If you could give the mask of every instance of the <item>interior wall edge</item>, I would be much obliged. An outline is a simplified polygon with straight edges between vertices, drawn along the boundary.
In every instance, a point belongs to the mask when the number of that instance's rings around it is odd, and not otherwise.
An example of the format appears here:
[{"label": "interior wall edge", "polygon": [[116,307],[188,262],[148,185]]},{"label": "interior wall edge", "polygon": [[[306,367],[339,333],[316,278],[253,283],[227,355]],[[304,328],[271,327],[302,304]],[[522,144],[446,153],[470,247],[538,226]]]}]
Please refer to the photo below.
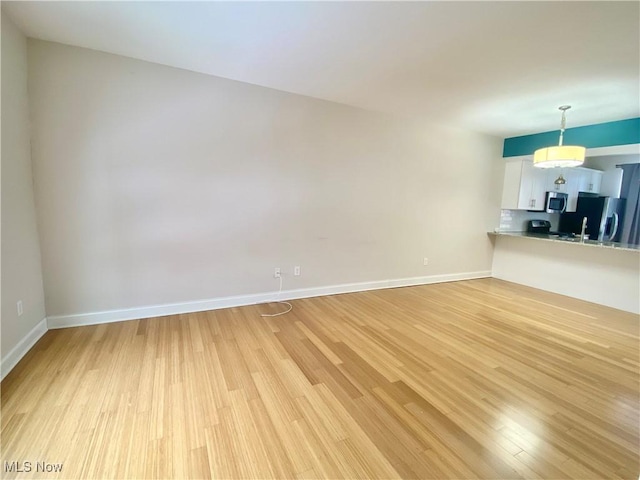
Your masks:
[{"label": "interior wall edge", "polygon": [[274,292],[269,292],[246,295],[224,297],[191,302],[150,306],[137,308],[85,313],[81,314],[59,315],[48,317],[48,329],[55,329],[99,324],[197,312],[265,303],[279,300],[283,301],[347,293],[354,293],[371,290],[412,286],[491,277],[491,271],[475,271],[450,274],[394,279],[366,282],[342,284],[319,287],[287,290],[281,292],[279,296]]},{"label": "interior wall edge", "polygon": [[48,331],[47,318],[45,317],[7,354],[3,356],[0,362],[0,368],[1,376],[0,380],[3,380],[6,376],[29,351],[44,334]]},{"label": "interior wall edge", "polygon": [[29,337],[46,316],[42,264],[42,256],[35,204],[29,114],[27,39],[24,34],[5,12],[3,7],[1,17],[1,115],[2,119],[1,140],[1,212],[2,220],[0,253],[2,257],[1,276],[1,288],[0,356],[3,360],[2,377],[5,373],[4,361],[23,348],[22,340]]}]

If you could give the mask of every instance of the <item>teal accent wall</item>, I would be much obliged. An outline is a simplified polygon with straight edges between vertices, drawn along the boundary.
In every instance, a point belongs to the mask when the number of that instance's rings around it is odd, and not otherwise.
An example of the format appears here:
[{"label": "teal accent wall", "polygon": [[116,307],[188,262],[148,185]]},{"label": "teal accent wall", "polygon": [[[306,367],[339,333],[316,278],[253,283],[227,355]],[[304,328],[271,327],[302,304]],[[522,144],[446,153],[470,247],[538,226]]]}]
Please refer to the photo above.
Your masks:
[{"label": "teal accent wall", "polygon": [[[579,145],[588,148],[592,148],[632,144],[640,144],[640,118],[636,118],[565,129],[563,144],[568,145]],[[532,154],[536,149],[559,144],[559,130],[508,138],[504,139],[503,157],[519,156]]]}]

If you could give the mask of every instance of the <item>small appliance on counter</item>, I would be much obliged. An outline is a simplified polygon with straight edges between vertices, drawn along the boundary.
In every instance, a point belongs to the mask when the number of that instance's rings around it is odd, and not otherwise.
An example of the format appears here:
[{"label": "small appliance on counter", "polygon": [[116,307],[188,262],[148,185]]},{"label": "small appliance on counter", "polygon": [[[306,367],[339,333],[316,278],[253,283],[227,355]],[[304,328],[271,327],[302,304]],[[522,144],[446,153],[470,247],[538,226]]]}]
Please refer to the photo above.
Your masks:
[{"label": "small appliance on counter", "polygon": [[534,220],[536,219],[527,221],[527,233],[544,234],[549,234],[551,226],[551,223],[547,220]]},{"label": "small appliance on counter", "polygon": [[556,231],[551,231],[551,225],[550,221],[546,220],[534,220],[536,219],[527,221],[527,233],[532,233],[542,235],[547,235],[551,237],[558,238],[556,237],[565,238],[574,238],[575,236],[572,232]]}]

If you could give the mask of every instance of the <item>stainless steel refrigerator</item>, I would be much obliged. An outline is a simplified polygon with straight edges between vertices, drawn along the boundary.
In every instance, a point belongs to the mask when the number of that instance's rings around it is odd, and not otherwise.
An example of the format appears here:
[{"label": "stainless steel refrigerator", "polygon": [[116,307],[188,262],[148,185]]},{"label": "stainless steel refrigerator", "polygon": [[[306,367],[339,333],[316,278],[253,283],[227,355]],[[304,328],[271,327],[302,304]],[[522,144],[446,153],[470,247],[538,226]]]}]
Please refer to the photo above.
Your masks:
[{"label": "stainless steel refrigerator", "polygon": [[575,213],[567,213],[561,214],[558,231],[568,233],[573,233],[577,235],[581,233],[582,222],[584,217],[587,217],[587,226],[585,233],[589,235],[589,239],[601,241],[612,241],[616,242],[620,241],[624,209],[626,200],[617,198],[606,197],[594,195],[585,195],[581,193],[579,196]]}]

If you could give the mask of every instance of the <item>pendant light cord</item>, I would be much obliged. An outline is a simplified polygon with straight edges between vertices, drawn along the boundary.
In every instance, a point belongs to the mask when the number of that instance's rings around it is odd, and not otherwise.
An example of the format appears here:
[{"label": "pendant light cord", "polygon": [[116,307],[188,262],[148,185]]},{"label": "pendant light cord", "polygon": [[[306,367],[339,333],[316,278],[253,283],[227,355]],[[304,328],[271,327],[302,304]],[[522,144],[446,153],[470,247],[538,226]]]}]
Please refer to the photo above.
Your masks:
[{"label": "pendant light cord", "polygon": [[558,108],[562,111],[561,123],[560,134],[559,142],[559,146],[563,146],[563,137],[566,127],[566,110],[570,109],[571,107],[572,106],[565,105]]}]

